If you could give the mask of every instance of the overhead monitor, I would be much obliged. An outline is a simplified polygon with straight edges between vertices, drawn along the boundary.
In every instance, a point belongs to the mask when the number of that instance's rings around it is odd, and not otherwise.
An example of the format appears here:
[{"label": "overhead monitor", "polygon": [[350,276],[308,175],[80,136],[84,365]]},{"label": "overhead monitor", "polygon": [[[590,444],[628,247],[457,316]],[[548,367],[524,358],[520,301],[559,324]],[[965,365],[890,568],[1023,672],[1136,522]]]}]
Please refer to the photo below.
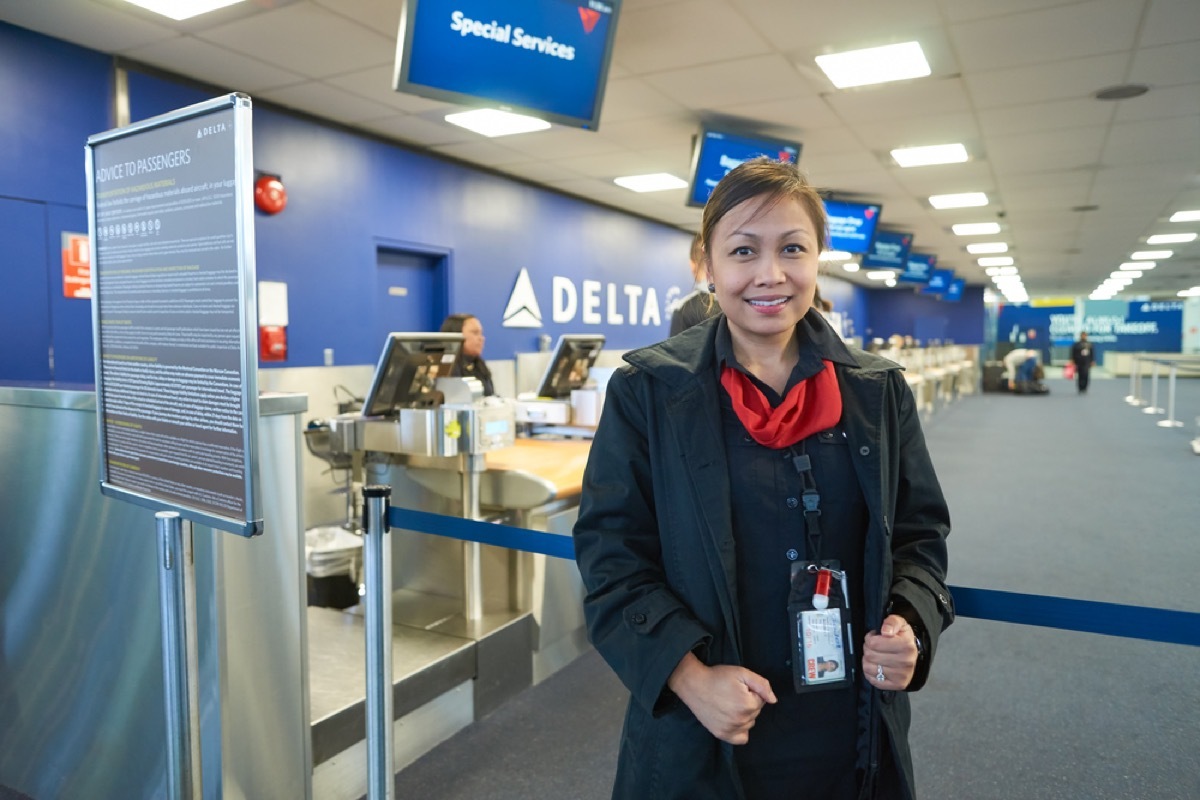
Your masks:
[{"label": "overhead monitor", "polygon": [[863,256],[862,267],[890,268],[904,271],[907,267],[910,250],[913,240],[913,233],[884,230],[877,230],[870,250]]},{"label": "overhead monitor", "polygon": [[605,336],[597,334],[573,335],[560,335],[546,370],[540,382],[537,392],[537,397],[558,398],[569,397],[572,390],[582,388],[587,380],[589,371],[603,347],[605,340]]},{"label": "overhead monitor", "polygon": [[962,298],[965,285],[965,279],[956,277],[951,280],[946,291],[942,296],[942,299],[949,302],[959,302]]},{"label": "overhead monitor", "polygon": [[928,282],[920,290],[921,294],[942,295],[948,291],[951,283],[955,277],[955,271],[952,269],[934,269],[931,274]]},{"label": "overhead monitor", "polygon": [[881,212],[881,204],[867,203],[830,199],[826,199],[824,203],[828,220],[829,246],[831,250],[848,252],[854,254],[865,254],[869,252],[874,239]]},{"label": "overhead monitor", "polygon": [[728,172],[745,161],[761,156],[787,162],[798,162],[802,144],[772,137],[712,128],[706,128],[696,137],[693,150],[687,206],[703,207],[715,187]]},{"label": "overhead monitor", "polygon": [[393,88],[398,91],[465,106],[496,108],[537,117],[564,125],[593,130],[598,126],[621,0],[508,0],[502,4],[486,0],[405,0],[401,10]]},{"label": "overhead monitor", "polygon": [[402,409],[428,407],[439,404],[441,398],[435,389],[437,378],[450,375],[463,340],[462,333],[424,333],[394,332],[388,335],[363,406],[363,415],[370,417],[396,417]]},{"label": "overhead monitor", "polygon": [[897,281],[918,284],[924,284],[928,282],[936,265],[937,258],[934,254],[910,252],[907,259],[907,266],[897,277]]}]

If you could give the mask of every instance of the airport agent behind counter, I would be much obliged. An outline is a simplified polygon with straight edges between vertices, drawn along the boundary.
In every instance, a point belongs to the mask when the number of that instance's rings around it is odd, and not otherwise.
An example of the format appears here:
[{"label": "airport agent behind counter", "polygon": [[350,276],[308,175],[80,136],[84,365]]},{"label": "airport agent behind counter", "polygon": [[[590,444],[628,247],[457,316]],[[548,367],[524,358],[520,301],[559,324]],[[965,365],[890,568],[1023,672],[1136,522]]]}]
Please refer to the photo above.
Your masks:
[{"label": "airport agent behind counter", "polygon": [[[915,402],[897,364],[846,345],[811,306],[826,223],[822,201],[795,166],[760,158],[735,167],[717,186],[704,210],[702,226],[708,275],[724,313],[655,345],[633,351],[612,378],[585,474],[574,542],[586,593],[584,607],[590,640],[631,692],[620,745],[613,798],[652,798],[912,798],[915,794],[908,738],[909,698],[927,680],[940,632],[954,620],[946,579],[949,514],[923,438]],[[802,628],[815,642],[795,642],[792,632]],[[819,657],[846,667],[816,669]]]},{"label": "airport agent behind counter", "polygon": [[495,392],[491,373],[482,356],[485,340],[482,324],[474,315],[461,313],[448,316],[441,325],[441,332],[461,332],[464,338],[459,355],[450,373],[450,377],[475,377],[482,383],[485,396],[493,396]]}]

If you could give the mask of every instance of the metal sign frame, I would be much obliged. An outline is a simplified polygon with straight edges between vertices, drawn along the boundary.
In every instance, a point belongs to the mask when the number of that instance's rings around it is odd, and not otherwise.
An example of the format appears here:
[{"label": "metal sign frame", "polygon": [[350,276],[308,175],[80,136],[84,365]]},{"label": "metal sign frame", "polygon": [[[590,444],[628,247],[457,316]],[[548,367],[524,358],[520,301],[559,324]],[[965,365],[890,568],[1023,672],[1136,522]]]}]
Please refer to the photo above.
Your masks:
[{"label": "metal sign frame", "polygon": [[[257,314],[253,204],[253,164],[250,96],[233,93],[89,137],[86,147],[86,163],[89,234],[93,247],[93,285],[92,308],[100,463],[101,493],[160,511],[176,511],[193,522],[250,537],[263,532],[262,507],[258,476]],[[221,137],[231,142],[229,154],[233,164],[232,201],[233,218],[229,223],[237,272],[237,340],[239,349],[241,454],[240,502],[243,513],[228,514],[200,503],[193,505],[177,496],[126,486],[114,481],[108,424],[109,399],[106,394],[106,369],[102,330],[104,317],[105,243],[112,235],[111,226],[98,226],[97,189],[97,153],[108,145],[189,121],[199,122],[195,135],[198,140],[215,130],[225,133],[226,116],[231,119],[232,135]],[[152,169],[168,174],[160,154],[151,154],[146,172]],[[148,190],[145,182],[124,190],[131,194]],[[105,180],[122,173],[116,168]],[[206,120],[215,123],[204,128]],[[186,460],[185,453],[175,457]]]}]

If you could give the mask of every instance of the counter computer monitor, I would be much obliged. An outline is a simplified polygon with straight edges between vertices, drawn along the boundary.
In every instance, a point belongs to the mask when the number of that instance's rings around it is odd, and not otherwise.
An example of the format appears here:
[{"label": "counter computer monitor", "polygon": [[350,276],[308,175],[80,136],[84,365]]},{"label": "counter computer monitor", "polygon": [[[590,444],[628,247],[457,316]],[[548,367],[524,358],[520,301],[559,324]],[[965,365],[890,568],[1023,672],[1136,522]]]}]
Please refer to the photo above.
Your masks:
[{"label": "counter computer monitor", "polygon": [[475,108],[483,106],[529,115],[559,124],[594,131],[599,122],[619,13],[624,0],[515,0],[405,0],[401,5],[397,55],[393,86],[398,91]]},{"label": "counter computer monitor", "polygon": [[582,388],[587,380],[589,370],[603,347],[605,340],[604,335],[561,335],[537,390],[537,397],[558,398],[568,398],[572,390]]},{"label": "counter computer monitor", "polygon": [[398,415],[401,409],[427,407],[439,404],[441,394],[435,391],[436,378],[449,376],[464,338],[461,333],[428,333],[394,332],[389,334],[364,402],[363,415],[369,417],[389,417]]}]

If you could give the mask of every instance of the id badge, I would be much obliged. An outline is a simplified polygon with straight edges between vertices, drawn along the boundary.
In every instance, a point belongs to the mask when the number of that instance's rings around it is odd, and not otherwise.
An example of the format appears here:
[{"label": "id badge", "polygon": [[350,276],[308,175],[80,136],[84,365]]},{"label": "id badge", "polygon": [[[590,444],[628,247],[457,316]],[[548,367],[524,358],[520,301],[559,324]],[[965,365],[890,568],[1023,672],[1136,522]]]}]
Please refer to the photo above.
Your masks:
[{"label": "id badge", "polygon": [[819,564],[808,562],[798,563],[794,566],[788,607],[791,630],[794,688],[797,693],[848,686],[854,679],[854,660],[847,595],[847,579],[836,561],[826,561]]}]

